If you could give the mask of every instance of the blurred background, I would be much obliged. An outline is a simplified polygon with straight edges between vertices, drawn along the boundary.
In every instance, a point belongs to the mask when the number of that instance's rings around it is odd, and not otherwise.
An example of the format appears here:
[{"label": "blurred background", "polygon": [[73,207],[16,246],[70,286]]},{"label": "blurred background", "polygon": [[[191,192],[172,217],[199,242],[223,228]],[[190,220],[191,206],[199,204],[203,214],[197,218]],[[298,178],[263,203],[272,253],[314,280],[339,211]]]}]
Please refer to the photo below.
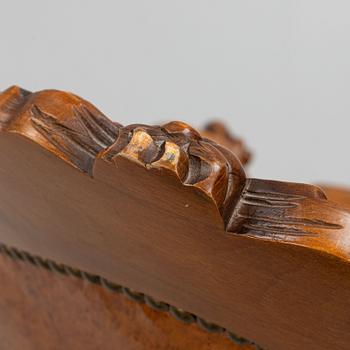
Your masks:
[{"label": "blurred background", "polygon": [[269,0],[218,0],[214,1],[196,0],[99,1],[79,0],[42,1],[33,0],[20,2],[1,1],[0,90],[16,83],[29,90],[49,88],[69,90],[91,101],[111,118],[124,124],[136,123],[154,123],[173,120],[183,120],[198,128],[213,119],[222,119],[235,134],[244,138],[255,156],[248,171],[251,176],[305,182],[323,182],[350,185],[350,162],[348,158],[350,118],[350,1],[295,0],[291,1]]}]

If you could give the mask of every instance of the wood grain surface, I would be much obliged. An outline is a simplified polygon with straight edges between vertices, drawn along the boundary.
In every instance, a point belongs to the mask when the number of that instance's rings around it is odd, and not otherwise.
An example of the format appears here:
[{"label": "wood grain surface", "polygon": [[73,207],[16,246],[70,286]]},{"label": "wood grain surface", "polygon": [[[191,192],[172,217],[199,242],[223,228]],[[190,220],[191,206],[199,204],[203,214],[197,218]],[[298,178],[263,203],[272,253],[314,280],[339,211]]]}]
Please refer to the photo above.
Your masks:
[{"label": "wood grain surface", "polygon": [[1,287],[0,310],[0,341],[2,349],[35,350],[75,350],[79,349],[90,350],[147,350],[151,349],[172,350],[256,350],[256,346],[247,344],[237,345],[225,336],[221,334],[210,333],[201,329],[197,325],[183,323],[166,313],[153,310],[147,305],[130,300],[125,295],[118,293],[113,293],[100,286],[83,279],[67,276],[34,266],[27,262],[17,261],[0,254],[0,277]]},{"label": "wood grain surface", "polygon": [[239,159],[227,148],[201,135],[187,124],[175,121],[162,126],[133,125],[124,127],[112,122],[88,102],[72,94],[53,90],[31,93],[14,86],[0,95],[0,196],[1,242],[29,252],[97,274],[181,308],[239,334],[270,350],[315,349],[349,349],[350,339],[350,247],[349,236],[350,214],[346,207],[328,200],[320,188],[310,185],[247,178]]},{"label": "wood grain surface", "polygon": [[332,201],[337,203],[342,207],[348,209],[350,212],[350,189],[345,187],[328,185],[320,185],[327,195],[328,198]]}]

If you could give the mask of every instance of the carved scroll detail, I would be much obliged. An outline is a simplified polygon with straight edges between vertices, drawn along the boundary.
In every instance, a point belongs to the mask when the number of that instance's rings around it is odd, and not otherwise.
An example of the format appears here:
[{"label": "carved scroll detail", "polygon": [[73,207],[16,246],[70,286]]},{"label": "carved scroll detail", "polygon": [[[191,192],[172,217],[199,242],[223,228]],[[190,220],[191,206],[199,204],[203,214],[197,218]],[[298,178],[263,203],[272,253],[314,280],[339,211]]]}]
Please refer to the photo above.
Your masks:
[{"label": "carved scroll detail", "polygon": [[[242,165],[235,155],[228,150],[234,142],[221,127],[215,124],[207,128],[205,135],[215,134],[226,140],[226,148],[201,135],[187,124],[180,122],[172,122],[161,126],[133,125],[125,126],[112,122],[90,103],[72,94],[53,90],[31,93],[17,87],[13,87],[0,94],[0,130],[24,135],[79,169],[93,176],[93,166],[96,158],[112,163],[119,157],[126,158],[147,168],[156,168],[173,173],[186,186],[192,186],[206,194],[218,208],[227,231],[267,239],[280,239],[286,241],[295,241],[300,238],[317,236],[321,231],[339,230],[344,227],[338,222],[333,222],[333,216],[325,220],[325,213],[305,209],[326,203],[326,198],[322,191],[312,185],[292,184],[252,179],[247,180]],[[249,160],[248,152],[242,150],[242,144],[237,142],[242,151],[241,158],[245,161]]]},{"label": "carved scroll detail", "polygon": [[203,139],[193,128],[183,122],[172,122],[162,126],[151,127],[142,125],[132,125],[120,129],[119,137],[114,144],[101,153],[101,158],[110,161],[117,157],[126,157],[148,168],[163,168],[174,172],[184,185],[197,187],[213,199],[224,218],[228,219],[232,207],[237,200],[244,186],[245,180],[244,170],[236,157],[226,149],[207,139]]}]

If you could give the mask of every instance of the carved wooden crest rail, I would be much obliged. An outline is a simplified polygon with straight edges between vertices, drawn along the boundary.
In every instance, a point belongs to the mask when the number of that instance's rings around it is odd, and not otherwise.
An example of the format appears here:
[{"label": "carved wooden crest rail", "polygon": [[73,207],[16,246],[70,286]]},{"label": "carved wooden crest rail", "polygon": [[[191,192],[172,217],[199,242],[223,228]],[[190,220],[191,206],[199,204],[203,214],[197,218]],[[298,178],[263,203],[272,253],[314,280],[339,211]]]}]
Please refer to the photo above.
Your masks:
[{"label": "carved wooden crest rail", "polygon": [[13,249],[51,260],[123,286],[171,306],[224,332],[239,334],[243,346],[254,346],[274,350],[309,349],[349,349],[350,339],[350,212],[329,200],[320,188],[310,185],[247,178],[242,163],[248,162],[249,154],[238,141],[230,139],[215,123],[200,134],[183,122],[173,122],[160,126],[134,125],[124,126],[111,121],[90,103],[72,94],[53,90],[32,93],[17,87],[12,87],[0,94],[0,237],[5,253]]}]

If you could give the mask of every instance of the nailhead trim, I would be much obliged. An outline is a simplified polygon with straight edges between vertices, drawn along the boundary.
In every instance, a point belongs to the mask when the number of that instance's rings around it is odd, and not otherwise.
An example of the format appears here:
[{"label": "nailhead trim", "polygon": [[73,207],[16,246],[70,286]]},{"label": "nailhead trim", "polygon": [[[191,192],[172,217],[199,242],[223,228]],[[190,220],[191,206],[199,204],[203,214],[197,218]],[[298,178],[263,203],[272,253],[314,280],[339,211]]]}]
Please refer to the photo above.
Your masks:
[{"label": "nailhead trim", "polygon": [[155,310],[168,313],[178,320],[186,324],[196,323],[200,328],[211,333],[220,333],[224,334],[237,345],[255,345],[255,350],[264,350],[260,346],[221,327],[205,320],[181,309],[156,300],[151,297],[123,286],[114,283],[102,277],[79,270],[63,264],[59,264],[51,260],[42,258],[38,256],[34,256],[26,252],[17,250],[16,248],[10,248],[3,244],[0,244],[0,253],[4,254],[13,259],[28,262],[35,266],[44,268],[50,271],[64,275],[82,279],[94,284],[100,285],[102,286],[111,292],[123,294],[129,299],[136,302],[146,304]]}]

